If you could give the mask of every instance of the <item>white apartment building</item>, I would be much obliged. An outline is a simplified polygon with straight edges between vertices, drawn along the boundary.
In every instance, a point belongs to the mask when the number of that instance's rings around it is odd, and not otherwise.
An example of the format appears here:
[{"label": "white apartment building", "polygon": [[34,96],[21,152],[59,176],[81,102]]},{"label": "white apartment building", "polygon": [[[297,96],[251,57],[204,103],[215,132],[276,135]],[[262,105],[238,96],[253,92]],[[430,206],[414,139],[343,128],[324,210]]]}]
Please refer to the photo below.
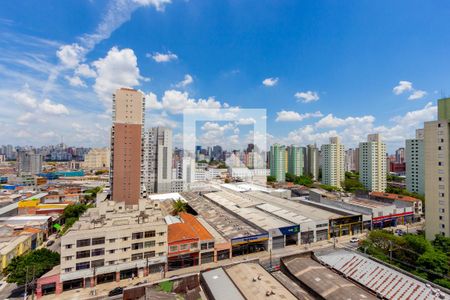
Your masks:
[{"label": "white apartment building", "polygon": [[86,287],[105,282],[127,278],[144,276],[149,273],[163,272],[167,261],[167,236],[168,228],[159,208],[159,201],[154,201],[141,199],[138,206],[134,204],[133,208],[126,207],[124,202],[118,202],[108,201],[100,203],[97,208],[90,208],[72,227],[61,239],[61,282],[68,282],[76,285],[81,283]]},{"label": "white apartment building", "polygon": [[424,168],[424,150],[423,129],[418,129],[416,132],[416,138],[406,140],[405,154],[406,172],[406,187],[409,192],[416,193],[420,195],[424,195],[425,191]]},{"label": "white apartment building", "polygon": [[325,144],[321,146],[322,162],[322,182],[323,184],[337,187],[341,188],[341,182],[345,181],[345,152],[344,145],[340,143],[339,137],[330,137],[330,144]]},{"label": "white apartment building", "polygon": [[86,154],[84,158],[84,162],[82,164],[83,168],[88,170],[103,169],[109,169],[110,165],[110,154],[111,152],[109,148],[93,148]]},{"label": "white apartment building", "polygon": [[319,151],[316,145],[308,145],[306,151],[307,156],[306,163],[306,175],[308,175],[312,176],[314,180],[318,180],[319,176],[320,162],[320,156]]},{"label": "white apartment building", "polygon": [[158,193],[166,193],[172,191],[172,130],[168,128],[160,127],[145,129],[144,136],[143,165],[142,179],[143,185],[147,194]]},{"label": "white apartment building", "polygon": [[368,191],[373,191],[384,192],[387,186],[386,175],[387,177],[386,150],[386,145],[382,142],[379,134],[369,134],[368,137],[367,142],[361,142],[359,145],[359,157],[360,181]]}]

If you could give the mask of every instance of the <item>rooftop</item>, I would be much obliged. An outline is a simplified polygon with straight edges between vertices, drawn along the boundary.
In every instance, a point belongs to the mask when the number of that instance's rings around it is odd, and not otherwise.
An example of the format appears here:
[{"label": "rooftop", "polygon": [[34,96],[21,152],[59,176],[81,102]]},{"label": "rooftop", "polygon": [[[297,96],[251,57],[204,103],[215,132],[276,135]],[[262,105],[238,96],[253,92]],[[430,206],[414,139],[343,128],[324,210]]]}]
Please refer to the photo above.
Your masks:
[{"label": "rooftop", "polygon": [[243,221],[211,201],[195,193],[190,192],[186,192],[182,194],[188,202],[189,206],[191,207],[200,215],[223,236],[230,240],[236,238],[261,234],[266,232],[249,225]]},{"label": "rooftop", "polygon": [[245,299],[241,294],[229,277],[222,268],[219,268],[201,273],[201,276],[207,288],[212,295],[214,300],[227,300],[231,299],[236,300],[243,300]]},{"label": "rooftop", "polygon": [[406,201],[411,202],[416,202],[421,200],[410,196],[409,196],[394,194],[390,193],[378,192],[372,192],[371,191],[370,196],[377,197],[379,197],[392,200]]},{"label": "rooftop", "polygon": [[179,241],[190,240],[194,240],[198,239],[198,235],[190,225],[185,223],[176,223],[168,225],[168,243],[179,242]]},{"label": "rooftop", "polygon": [[422,282],[379,263],[371,259],[350,251],[341,250],[318,256],[318,259],[326,263],[346,276],[373,291],[382,295],[386,299],[439,299],[439,294],[442,293],[446,299],[449,299],[450,295],[441,292],[432,294],[432,289],[428,287]]},{"label": "rooftop", "polygon": [[245,297],[248,299],[262,300],[271,299],[296,299],[296,297],[292,294],[279,282],[258,264],[256,263],[241,263],[224,269],[234,283]]}]

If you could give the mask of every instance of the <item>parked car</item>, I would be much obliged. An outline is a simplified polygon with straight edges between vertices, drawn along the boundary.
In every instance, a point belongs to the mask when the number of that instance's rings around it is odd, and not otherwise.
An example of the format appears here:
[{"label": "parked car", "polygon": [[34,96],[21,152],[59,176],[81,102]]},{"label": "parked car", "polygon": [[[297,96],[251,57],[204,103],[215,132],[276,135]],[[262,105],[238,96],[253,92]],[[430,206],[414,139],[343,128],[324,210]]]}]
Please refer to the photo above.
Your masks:
[{"label": "parked car", "polygon": [[355,237],[353,237],[350,239],[350,243],[358,243],[359,242],[359,238]]},{"label": "parked car", "polygon": [[114,296],[119,295],[123,293],[123,287],[117,287],[115,288],[108,293],[108,296]]},{"label": "parked car", "polygon": [[405,234],[405,232],[404,231],[400,229],[396,229],[395,232],[398,236],[401,236]]},{"label": "parked car", "polygon": [[49,240],[46,245],[48,247],[54,244],[54,240]]}]

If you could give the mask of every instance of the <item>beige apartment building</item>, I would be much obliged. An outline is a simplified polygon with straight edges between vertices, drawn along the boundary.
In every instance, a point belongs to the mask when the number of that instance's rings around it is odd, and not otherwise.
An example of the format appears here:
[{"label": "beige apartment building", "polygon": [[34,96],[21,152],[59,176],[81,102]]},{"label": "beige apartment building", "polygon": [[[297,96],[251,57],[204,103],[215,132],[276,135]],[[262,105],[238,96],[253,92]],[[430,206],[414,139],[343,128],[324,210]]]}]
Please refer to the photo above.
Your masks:
[{"label": "beige apartment building", "polygon": [[341,182],[345,181],[345,152],[344,145],[340,143],[340,139],[337,137],[330,137],[330,144],[325,144],[321,146],[322,160],[322,182],[323,184],[337,187],[341,188]]},{"label": "beige apartment building", "polygon": [[450,161],[449,157],[450,153],[450,98],[438,100],[438,121],[425,122],[424,131],[424,157],[425,189],[426,207],[425,211],[426,223],[425,229],[426,237],[432,241],[437,233],[449,237],[450,235],[450,203],[449,199],[450,191]]},{"label": "beige apartment building", "polygon": [[141,194],[141,179],[143,132],[145,114],[145,96],[140,92],[132,89],[122,88],[117,90],[113,97],[113,122],[111,134],[111,169],[110,173],[111,191],[111,199],[118,202],[124,201],[126,205],[133,205],[137,204]]},{"label": "beige apartment building", "polygon": [[145,276],[150,273],[164,272],[167,261],[167,250],[168,228],[163,216],[159,207],[159,201],[146,200],[142,199],[132,209],[123,202],[117,203],[110,201],[100,203],[98,207],[89,209],[61,239],[61,267],[60,279],[64,290],[75,288],[93,286],[97,284],[128,278]]},{"label": "beige apartment building", "polygon": [[361,142],[359,145],[359,163],[360,181],[368,191],[385,192],[387,185],[387,175],[386,152],[386,144],[381,141],[381,136],[378,134],[369,134],[368,137],[367,142]]},{"label": "beige apartment building", "polygon": [[85,156],[84,161],[82,165],[85,170],[109,169],[110,165],[110,149],[105,147],[106,148],[94,148],[89,151]]}]

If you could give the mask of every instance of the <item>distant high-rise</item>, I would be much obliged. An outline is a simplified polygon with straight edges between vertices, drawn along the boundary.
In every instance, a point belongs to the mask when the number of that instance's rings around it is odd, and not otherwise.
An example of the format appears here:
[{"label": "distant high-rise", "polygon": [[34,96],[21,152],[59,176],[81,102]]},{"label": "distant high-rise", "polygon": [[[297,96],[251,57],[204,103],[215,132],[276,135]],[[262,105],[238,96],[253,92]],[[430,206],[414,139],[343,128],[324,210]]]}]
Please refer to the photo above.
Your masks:
[{"label": "distant high-rise", "polygon": [[368,137],[367,142],[361,142],[359,145],[359,165],[360,175],[359,180],[367,190],[372,191],[384,192],[387,186],[386,178],[387,174],[386,151],[386,145],[382,142],[379,134],[369,134]]},{"label": "distant high-rise", "polygon": [[319,151],[316,145],[308,145],[306,150],[307,156],[307,166],[306,168],[308,176],[312,176],[313,180],[318,180],[319,177],[320,159]]},{"label": "distant high-rise", "polygon": [[147,193],[149,194],[156,193],[164,193],[171,192],[172,170],[172,129],[161,127],[153,127],[155,128],[146,129],[144,135],[143,175],[143,184]]},{"label": "distant high-rise", "polygon": [[344,164],[345,160],[345,150],[338,137],[330,137],[330,144],[325,144],[321,146],[322,162],[322,182],[323,184],[337,187],[341,188],[341,182],[345,180],[345,168]]},{"label": "distant high-rise", "polygon": [[142,151],[142,137],[145,115],[145,98],[142,93],[133,89],[123,88],[117,90],[113,97],[113,121],[111,135],[111,196],[112,200],[119,202],[123,201],[127,205],[137,205],[140,197],[141,179]]},{"label": "distant high-rise", "polygon": [[406,168],[406,187],[409,192],[416,193],[424,196],[425,189],[424,180],[424,148],[423,133],[423,129],[418,129],[416,132],[416,139],[407,139],[406,142],[405,156]]},{"label": "distant high-rise", "polygon": [[438,100],[438,121],[425,122],[424,131],[425,192],[426,206],[425,212],[426,222],[425,232],[427,239],[432,240],[438,234],[448,237],[450,236],[450,203],[449,199],[450,191],[450,117],[450,98],[447,98]]},{"label": "distant high-rise", "polygon": [[345,171],[348,172],[354,172],[352,171],[358,172],[359,170],[359,148],[351,148],[345,151]]},{"label": "distant high-rise", "polygon": [[284,182],[285,180],[286,166],[286,147],[278,144],[275,144],[271,146],[270,151],[270,175],[275,177],[277,182]]},{"label": "distant high-rise", "polygon": [[296,176],[301,176],[303,175],[304,167],[304,162],[303,151],[302,147],[291,145],[288,149],[288,173],[289,173]]},{"label": "distant high-rise", "polygon": [[401,147],[402,148],[398,148],[395,152],[395,162],[399,163],[403,163],[405,160],[405,148]]},{"label": "distant high-rise", "polygon": [[17,171],[19,175],[34,175],[40,173],[42,170],[42,164],[43,158],[41,154],[37,154],[33,151],[32,150],[28,151],[22,151],[22,150],[18,152],[17,159]]},{"label": "distant high-rise", "polygon": [[111,160],[110,156],[111,152],[109,148],[92,148],[84,157],[83,168],[88,170],[92,170],[106,168],[110,168],[110,164]]}]

